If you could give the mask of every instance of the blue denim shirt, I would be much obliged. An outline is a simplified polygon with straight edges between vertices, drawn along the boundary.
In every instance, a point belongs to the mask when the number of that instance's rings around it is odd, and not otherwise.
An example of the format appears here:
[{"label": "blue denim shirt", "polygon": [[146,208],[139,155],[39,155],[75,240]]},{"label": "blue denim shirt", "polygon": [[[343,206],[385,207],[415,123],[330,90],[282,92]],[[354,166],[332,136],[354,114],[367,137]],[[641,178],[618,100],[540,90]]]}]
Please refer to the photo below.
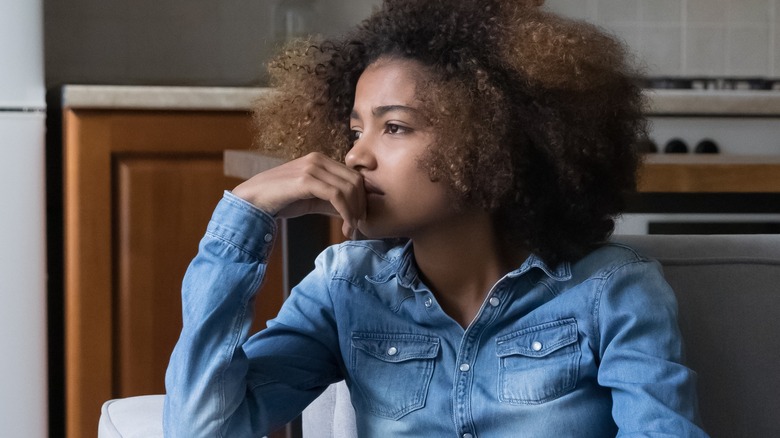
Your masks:
[{"label": "blue denim shirt", "polygon": [[261,436],[293,419],[331,383],[345,379],[349,387],[361,437],[562,437],[655,436],[706,437],[696,423],[695,374],[682,364],[683,352],[676,320],[676,301],[657,264],[623,246],[607,244],[575,263],[550,267],[533,255],[494,285],[473,322],[465,329],[444,313],[435,297],[418,276],[410,245],[398,246],[382,241],[354,241],[330,247],[318,257],[314,270],[293,291],[267,329],[250,337],[253,301],[262,282],[276,229],[274,219],[227,192],[219,204],[183,281],[183,329],[167,370],[164,424],[167,437],[232,437]]}]

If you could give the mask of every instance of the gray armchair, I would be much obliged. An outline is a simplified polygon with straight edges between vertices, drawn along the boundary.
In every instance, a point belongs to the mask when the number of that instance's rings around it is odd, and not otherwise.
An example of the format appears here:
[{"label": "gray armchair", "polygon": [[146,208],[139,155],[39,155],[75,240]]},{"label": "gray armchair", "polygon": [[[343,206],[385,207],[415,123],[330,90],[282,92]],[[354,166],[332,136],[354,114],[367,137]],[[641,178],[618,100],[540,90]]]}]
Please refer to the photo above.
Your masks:
[{"label": "gray armchair", "polygon": [[[777,375],[780,363],[780,235],[743,235],[739,236],[616,236],[614,240],[629,244],[641,252],[657,259],[663,264],[666,277],[675,290],[679,304],[681,329],[685,340],[688,363],[699,375],[698,388],[701,416],[705,428],[712,437],[759,437],[780,436],[780,379]],[[161,418],[162,395],[110,400],[103,407],[99,430],[99,438],[135,437],[140,438],[162,437]],[[353,411],[346,386],[342,383],[332,386],[303,412],[304,438],[349,438],[357,436]]]}]

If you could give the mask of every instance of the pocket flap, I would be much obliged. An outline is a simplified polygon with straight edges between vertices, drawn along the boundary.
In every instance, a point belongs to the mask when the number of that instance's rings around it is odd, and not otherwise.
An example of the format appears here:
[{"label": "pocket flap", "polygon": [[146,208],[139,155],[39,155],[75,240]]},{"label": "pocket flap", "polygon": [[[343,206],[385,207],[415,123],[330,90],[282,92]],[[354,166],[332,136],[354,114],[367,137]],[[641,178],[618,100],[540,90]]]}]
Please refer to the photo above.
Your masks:
[{"label": "pocket flap", "polygon": [[529,357],[544,357],[557,350],[576,342],[578,338],[576,319],[570,318],[562,320],[546,323],[524,329],[498,338],[497,343],[497,356],[502,357],[513,355],[521,355]]},{"label": "pocket flap", "polygon": [[355,333],[352,338],[352,346],[376,358],[386,362],[399,362],[417,359],[431,359],[437,356],[439,348],[439,338],[424,335],[402,334]]}]

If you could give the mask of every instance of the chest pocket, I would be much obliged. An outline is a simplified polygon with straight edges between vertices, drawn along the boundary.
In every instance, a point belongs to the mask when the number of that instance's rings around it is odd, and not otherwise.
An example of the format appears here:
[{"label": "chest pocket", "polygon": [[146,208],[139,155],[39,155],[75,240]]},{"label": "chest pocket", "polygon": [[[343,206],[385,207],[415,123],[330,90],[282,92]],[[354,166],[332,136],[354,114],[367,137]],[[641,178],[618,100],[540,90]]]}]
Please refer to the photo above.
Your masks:
[{"label": "chest pocket", "polygon": [[411,412],[424,406],[434,367],[434,362],[439,350],[439,338],[429,336],[409,334],[353,333],[351,345],[350,375],[360,395],[354,402],[375,415],[396,420]]},{"label": "chest pocket", "polygon": [[575,389],[578,376],[581,353],[579,344],[576,320],[572,318],[542,324],[511,333],[497,338],[497,355],[499,359],[499,401],[512,404],[539,404],[555,399]]}]

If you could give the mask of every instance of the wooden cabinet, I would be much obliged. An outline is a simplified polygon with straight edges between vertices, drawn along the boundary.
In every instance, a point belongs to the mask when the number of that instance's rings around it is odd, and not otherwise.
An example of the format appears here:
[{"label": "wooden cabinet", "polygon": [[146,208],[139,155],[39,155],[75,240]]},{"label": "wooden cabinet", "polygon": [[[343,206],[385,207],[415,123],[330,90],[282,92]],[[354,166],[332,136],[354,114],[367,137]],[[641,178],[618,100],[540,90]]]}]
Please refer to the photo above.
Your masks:
[{"label": "wooden cabinet", "polygon": [[[181,327],[180,284],[187,265],[194,255],[214,207],[225,189],[232,189],[240,180],[223,176],[223,149],[251,148],[251,118],[246,111],[207,111],[83,110],[66,108],[63,113],[63,283],[65,432],[67,438],[95,437],[102,403],[111,398],[164,392],[164,371]],[[269,291],[259,303],[257,321],[265,321],[275,314],[283,298],[281,250],[274,250],[266,286]]]}]

